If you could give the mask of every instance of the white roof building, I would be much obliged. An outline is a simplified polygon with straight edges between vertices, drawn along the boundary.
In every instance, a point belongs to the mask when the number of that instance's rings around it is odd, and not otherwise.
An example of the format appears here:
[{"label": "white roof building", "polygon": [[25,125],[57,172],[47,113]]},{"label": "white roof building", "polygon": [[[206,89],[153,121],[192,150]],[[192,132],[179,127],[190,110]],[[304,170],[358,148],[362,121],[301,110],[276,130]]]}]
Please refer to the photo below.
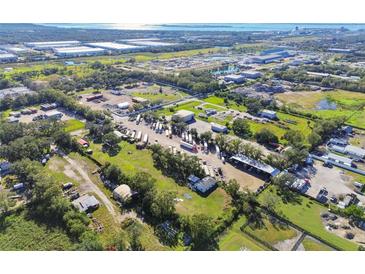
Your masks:
[{"label": "white roof building", "polygon": [[137,49],[141,48],[140,46],[134,45],[123,44],[111,42],[96,42],[94,43],[88,43],[87,45],[91,46],[92,47],[96,47],[108,50],[117,51],[123,51]]},{"label": "white roof building", "polygon": [[89,47],[85,46],[82,46],[78,47],[69,47],[55,48],[54,51],[57,56],[64,57],[72,57],[89,56],[100,55],[106,53],[106,51],[105,49]]},{"label": "white roof building", "polygon": [[128,185],[124,184],[122,184],[113,190],[113,195],[114,199],[119,200],[124,203],[125,202],[127,202],[133,195],[133,193],[131,189]]},{"label": "white roof building", "polygon": [[76,46],[81,44],[81,42],[77,41],[49,41],[45,42],[31,42],[25,43],[24,42],[25,46],[35,49],[42,50],[53,49],[59,47],[67,47]]},{"label": "white roof building", "polygon": [[187,122],[193,119],[194,117],[194,112],[182,109],[182,110],[177,111],[175,114],[173,114],[172,118],[174,119],[179,118],[183,120],[185,122]]}]

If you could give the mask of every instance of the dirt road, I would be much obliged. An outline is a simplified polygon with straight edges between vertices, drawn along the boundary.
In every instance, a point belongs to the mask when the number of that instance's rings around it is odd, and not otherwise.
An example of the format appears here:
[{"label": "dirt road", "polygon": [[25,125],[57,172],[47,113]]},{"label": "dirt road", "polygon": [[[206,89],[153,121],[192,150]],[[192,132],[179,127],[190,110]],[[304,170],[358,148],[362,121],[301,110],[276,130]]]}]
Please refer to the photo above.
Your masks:
[{"label": "dirt road", "polygon": [[127,216],[123,216],[120,212],[118,212],[113,204],[110,200],[99,188],[96,184],[92,181],[87,173],[80,165],[81,164],[77,162],[66,155],[62,157],[69,163],[71,167],[79,173],[82,178],[82,182],[79,183],[81,183],[80,188],[83,192],[92,192],[96,194],[101,200],[102,202],[106,207],[109,212],[113,217],[114,221],[119,223],[123,221],[123,220],[127,218]]}]

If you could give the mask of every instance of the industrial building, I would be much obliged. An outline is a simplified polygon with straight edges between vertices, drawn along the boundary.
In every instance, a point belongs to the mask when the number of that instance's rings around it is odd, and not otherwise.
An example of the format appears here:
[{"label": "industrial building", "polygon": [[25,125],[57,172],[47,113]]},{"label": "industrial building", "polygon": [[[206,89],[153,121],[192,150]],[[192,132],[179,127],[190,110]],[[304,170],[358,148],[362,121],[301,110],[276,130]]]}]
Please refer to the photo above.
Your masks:
[{"label": "industrial building", "polygon": [[47,119],[53,119],[58,120],[62,118],[63,114],[60,112],[56,110],[52,110],[52,111],[47,112],[45,115]]},{"label": "industrial building", "polygon": [[54,48],[54,52],[56,56],[63,57],[77,57],[90,56],[94,56],[101,55],[106,53],[106,50],[101,48],[97,48],[84,46],[79,46],[77,47],[68,47]]},{"label": "industrial building", "polygon": [[18,58],[16,55],[9,53],[0,53],[0,63],[6,63],[15,62],[19,59]]},{"label": "industrial building", "polygon": [[245,167],[249,167],[254,169],[257,173],[262,173],[267,176],[272,177],[277,176],[280,172],[281,171],[269,165],[250,158],[246,156],[241,154],[237,154],[229,159],[235,163],[238,163],[244,165]]},{"label": "industrial building", "polygon": [[226,133],[228,130],[226,126],[217,124],[215,123],[211,123],[211,129],[213,132],[222,133]]},{"label": "industrial building", "polygon": [[349,158],[337,155],[337,154],[330,153],[327,155],[327,159],[330,161],[345,165],[351,167],[353,164],[353,160]]},{"label": "industrial building", "polygon": [[273,120],[277,120],[278,118],[276,112],[274,111],[264,109],[264,110],[261,111],[260,114],[261,117]]},{"label": "industrial building", "polygon": [[214,178],[209,176],[205,177],[202,179],[199,178],[194,175],[190,175],[188,178],[188,184],[191,189],[195,191],[199,194],[203,196],[207,196],[208,195],[215,190],[218,186],[217,182]]},{"label": "industrial building", "polygon": [[329,48],[328,51],[331,52],[336,53],[340,53],[347,54],[352,52],[354,50],[350,49],[336,48]]},{"label": "industrial building", "polygon": [[240,74],[245,78],[250,79],[256,79],[262,77],[262,73],[257,71],[245,71]]},{"label": "industrial building", "polygon": [[8,96],[12,98],[15,98],[24,95],[28,94],[30,95],[35,93],[35,92],[31,90],[26,87],[12,87],[14,88],[9,88],[0,90],[0,99],[2,99]]},{"label": "industrial building", "polygon": [[245,81],[245,77],[241,75],[233,74],[229,75],[224,76],[224,81],[229,82],[233,82],[237,84],[243,83]]},{"label": "industrial building", "polygon": [[53,104],[43,104],[40,106],[41,110],[46,111],[47,111],[57,108],[57,104],[55,103],[51,103]]},{"label": "industrial building", "polygon": [[159,40],[155,39],[131,39],[124,41],[127,42],[128,44],[139,45],[137,46],[154,47],[159,47],[176,45],[175,43],[163,42]]},{"label": "industrial building", "polygon": [[79,45],[82,43],[78,41],[49,41],[47,42],[32,42],[24,43],[25,46],[38,50],[50,50],[56,48],[70,47],[74,47]]},{"label": "industrial building", "polygon": [[255,56],[251,58],[251,62],[254,63],[261,64],[265,64],[272,63],[272,62],[280,60],[284,58],[282,55],[276,54],[272,54],[268,55],[260,56]]},{"label": "industrial building", "polygon": [[103,49],[111,51],[121,52],[139,49],[143,48],[140,46],[134,45],[122,44],[111,42],[97,42],[95,43],[88,43],[87,45],[91,47],[94,47]]},{"label": "industrial building", "polygon": [[193,112],[186,110],[181,110],[177,111],[174,115],[173,113],[172,119],[176,119],[180,118],[183,122],[188,122],[194,119],[194,112]]}]

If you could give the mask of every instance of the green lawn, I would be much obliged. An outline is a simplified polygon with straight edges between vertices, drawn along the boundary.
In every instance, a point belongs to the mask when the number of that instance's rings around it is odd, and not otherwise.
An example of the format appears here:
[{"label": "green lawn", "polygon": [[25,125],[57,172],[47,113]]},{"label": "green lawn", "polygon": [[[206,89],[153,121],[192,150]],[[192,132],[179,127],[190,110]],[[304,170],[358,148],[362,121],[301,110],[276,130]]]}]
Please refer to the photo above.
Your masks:
[{"label": "green lawn", "polygon": [[245,216],[242,216],[239,220],[234,223],[220,238],[219,241],[219,249],[223,251],[238,251],[242,249],[246,248],[253,251],[258,251],[269,250],[248,236],[247,234],[243,233],[240,229],[247,221]]},{"label": "green lawn", "polygon": [[70,119],[70,120],[65,121],[65,131],[68,132],[72,132],[77,130],[84,129],[86,124],[78,120],[74,119]]},{"label": "green lawn", "polygon": [[[71,178],[65,174],[65,166],[69,165],[62,157],[55,155],[47,162],[46,166],[46,170],[45,172],[53,178],[60,186],[65,183],[70,182],[71,182],[76,186],[77,186],[81,183],[79,181],[73,178]],[[75,176],[82,177],[77,173],[75,173]]]},{"label": "green lawn", "polygon": [[308,231],[332,244],[340,249],[347,250],[357,250],[357,244],[355,243],[340,237],[326,230],[324,226],[320,217],[320,213],[327,211],[327,208],[320,204],[312,201],[307,198],[303,196],[299,196],[299,203],[284,203],[281,198],[276,192],[276,187],[271,186],[259,195],[259,201],[263,201],[262,200],[264,196],[263,194],[269,192],[273,195],[278,196],[278,201],[276,204],[275,211],[288,220],[302,228]]},{"label": "green lawn", "polygon": [[246,231],[254,235],[260,239],[270,244],[270,245],[274,245],[282,241],[289,239],[291,239],[297,236],[297,231],[285,224],[279,223],[274,223],[269,220],[266,216],[264,220],[263,219],[264,224],[263,226],[259,228],[255,228],[250,226],[245,226],[245,231]]},{"label": "green lawn", "polygon": [[306,237],[302,242],[302,244],[304,247],[305,251],[333,251],[333,249],[328,246],[310,238]]},{"label": "green lawn", "polygon": [[225,104],[223,98],[215,96],[211,96],[206,98],[202,101],[209,103],[232,109],[243,112],[247,111],[247,108],[243,105],[239,105],[234,102],[235,101],[228,100],[228,104]]},{"label": "green lawn", "polygon": [[73,248],[73,244],[64,231],[49,228],[45,225],[38,224],[31,220],[27,220],[23,215],[13,215],[0,220],[0,251],[7,251],[15,250],[22,251],[33,251],[70,250]]},{"label": "green lawn", "polygon": [[[130,144],[126,142],[121,142],[121,151],[115,156],[111,157],[107,154],[101,151],[101,145],[91,143],[91,148],[93,151],[93,157],[102,163],[109,162],[118,166],[127,174],[132,175],[139,171],[145,171],[157,180],[156,187],[161,190],[169,190],[177,193],[177,197],[183,199],[183,201],[177,203],[176,206],[178,213],[185,215],[204,213],[214,218],[217,218],[223,214],[227,210],[229,210],[229,204],[230,200],[228,195],[223,190],[219,188],[215,191],[205,198],[200,196],[186,187],[180,186],[174,182],[174,180],[163,175],[162,172],[154,167],[150,150],[137,150],[134,144]],[[186,198],[184,194],[190,195],[191,199]]]}]

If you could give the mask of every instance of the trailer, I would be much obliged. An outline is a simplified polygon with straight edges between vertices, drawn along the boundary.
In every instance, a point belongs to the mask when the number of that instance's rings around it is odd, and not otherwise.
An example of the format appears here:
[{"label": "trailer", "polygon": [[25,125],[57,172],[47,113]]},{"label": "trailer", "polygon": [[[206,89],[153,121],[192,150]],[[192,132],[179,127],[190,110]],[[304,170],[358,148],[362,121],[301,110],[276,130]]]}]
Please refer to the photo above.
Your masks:
[{"label": "trailer", "polygon": [[218,159],[220,156],[220,150],[218,146],[218,145],[215,146],[217,157],[218,155]]},{"label": "trailer", "polygon": [[139,141],[140,141],[142,137],[142,133],[140,130],[136,136],[136,140]]},{"label": "trailer", "polygon": [[146,144],[148,143],[148,134],[146,133],[143,138],[143,143]]},{"label": "trailer", "polygon": [[152,126],[152,130],[154,130],[156,126],[156,123],[153,123]]},{"label": "trailer", "polygon": [[172,132],[171,128],[167,131],[169,131],[169,138],[172,139]]},{"label": "trailer", "polygon": [[136,124],[138,125],[139,124],[141,119],[141,115],[139,114],[138,113],[136,120]]},{"label": "trailer", "polygon": [[186,141],[186,134],[184,133],[182,133],[182,140],[185,141]]},{"label": "trailer", "polygon": [[191,145],[192,143],[192,135],[193,134],[189,133],[188,137],[188,141]]},{"label": "trailer", "polygon": [[157,122],[155,130],[156,133],[158,133],[160,125],[160,122]]},{"label": "trailer", "polygon": [[133,132],[132,130],[131,137],[131,138],[135,138],[136,134],[136,133],[135,129]]},{"label": "trailer", "polygon": [[203,165],[203,169],[206,176],[209,176],[210,174],[208,167],[205,165]]},{"label": "trailer", "polygon": [[177,154],[177,150],[175,146],[173,148],[173,154],[176,155]]},{"label": "trailer", "polygon": [[163,131],[163,125],[161,122],[159,126],[158,133],[160,133],[160,135]]},{"label": "trailer", "polygon": [[169,137],[169,130],[167,129],[166,128],[165,133],[166,137]]},{"label": "trailer", "polygon": [[204,149],[207,154],[208,152],[208,145],[206,141],[204,141]]},{"label": "trailer", "polygon": [[181,141],[180,146],[185,149],[189,150],[193,152],[197,152],[197,150],[196,145],[191,144],[183,141]]}]

